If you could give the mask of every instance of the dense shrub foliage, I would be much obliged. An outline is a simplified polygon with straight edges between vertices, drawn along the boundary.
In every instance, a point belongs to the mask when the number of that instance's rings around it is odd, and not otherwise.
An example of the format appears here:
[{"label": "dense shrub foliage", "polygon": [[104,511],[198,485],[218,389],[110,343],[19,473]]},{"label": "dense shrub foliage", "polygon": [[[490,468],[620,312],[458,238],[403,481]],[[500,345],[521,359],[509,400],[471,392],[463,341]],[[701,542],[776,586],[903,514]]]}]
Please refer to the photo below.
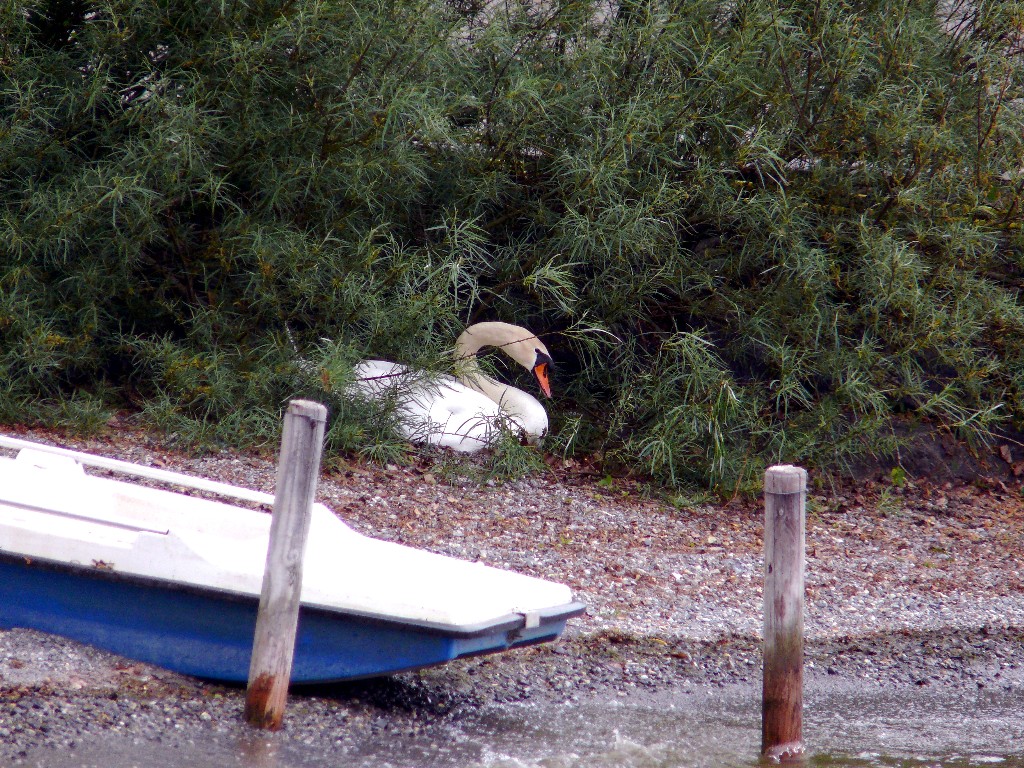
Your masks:
[{"label": "dense shrub foliage", "polygon": [[731,488],[776,459],[835,467],[865,452],[892,451],[906,421],[922,421],[974,438],[1024,418],[1021,198],[1024,193],[1023,3],[1002,1],[822,0],[535,1],[525,2],[310,0],[48,0],[5,3],[0,18],[0,420],[102,423],[107,409],[129,404],[154,423],[195,441],[249,442],[272,439],[283,402],[296,394],[330,401],[332,447],[388,456],[396,448],[386,409],[363,409],[340,394],[354,361],[367,354],[440,370],[453,340],[465,323],[488,318],[518,322],[541,334],[561,363],[549,450],[596,452],[669,481]]}]

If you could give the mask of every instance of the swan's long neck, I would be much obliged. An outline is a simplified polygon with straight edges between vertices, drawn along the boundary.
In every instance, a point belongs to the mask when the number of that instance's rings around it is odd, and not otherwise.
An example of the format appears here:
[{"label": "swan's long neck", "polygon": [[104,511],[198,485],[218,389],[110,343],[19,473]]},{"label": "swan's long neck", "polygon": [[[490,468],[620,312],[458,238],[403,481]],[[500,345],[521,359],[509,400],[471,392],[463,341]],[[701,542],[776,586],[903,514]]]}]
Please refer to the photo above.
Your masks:
[{"label": "swan's long neck", "polygon": [[481,369],[475,355],[476,349],[469,356],[460,355],[456,363],[456,377],[460,383],[484,395],[500,405],[505,405],[510,390],[516,393],[527,394],[516,388],[505,384],[485,374]]},{"label": "swan's long neck", "polygon": [[489,377],[480,370],[475,358],[465,361],[465,367],[461,368],[458,380],[467,387],[480,393],[497,404],[501,410],[531,441],[535,441],[547,432],[548,422],[546,411],[540,402],[527,392]]},{"label": "swan's long neck", "polygon": [[461,358],[474,358],[481,348],[488,346],[493,346],[508,352],[514,347],[524,342],[536,341],[536,337],[526,330],[510,324],[499,322],[483,322],[467,327],[456,341],[456,357]]},{"label": "swan's long neck", "polygon": [[512,416],[524,416],[539,407],[537,400],[524,391],[498,381],[484,374],[477,361],[476,355],[483,347],[492,346],[513,354],[516,346],[536,340],[535,336],[524,329],[509,324],[497,322],[485,322],[473,325],[466,329],[456,341],[457,377],[460,382],[497,403]]}]

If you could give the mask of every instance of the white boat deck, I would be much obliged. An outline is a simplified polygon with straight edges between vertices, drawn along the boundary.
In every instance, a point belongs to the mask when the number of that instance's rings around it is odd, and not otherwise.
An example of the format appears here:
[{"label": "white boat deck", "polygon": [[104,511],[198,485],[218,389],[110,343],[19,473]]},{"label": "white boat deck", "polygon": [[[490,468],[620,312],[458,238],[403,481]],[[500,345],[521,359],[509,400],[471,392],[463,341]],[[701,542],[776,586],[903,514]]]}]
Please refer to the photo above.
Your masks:
[{"label": "white boat deck", "polygon": [[[41,446],[23,450],[14,458],[0,458],[0,552],[246,595],[260,595],[269,537],[271,515],[219,502],[87,474],[71,453]],[[480,626],[514,614],[524,614],[530,626],[539,613],[571,603],[572,592],[564,585],[370,538],[351,529],[320,503],[313,510],[304,562],[302,600],[304,604],[415,623],[462,627]],[[272,496],[196,478],[192,485],[266,503]],[[137,474],[164,475],[174,483],[174,474],[139,466]],[[112,468],[130,471],[122,462],[99,460]]]}]

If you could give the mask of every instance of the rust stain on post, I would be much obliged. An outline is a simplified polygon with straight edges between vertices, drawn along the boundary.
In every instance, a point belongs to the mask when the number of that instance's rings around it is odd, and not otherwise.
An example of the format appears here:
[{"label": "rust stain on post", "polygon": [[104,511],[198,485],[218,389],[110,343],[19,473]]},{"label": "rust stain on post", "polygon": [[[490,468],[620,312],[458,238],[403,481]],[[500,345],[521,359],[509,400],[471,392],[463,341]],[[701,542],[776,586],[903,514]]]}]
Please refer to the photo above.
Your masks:
[{"label": "rust stain on post", "polygon": [[249,683],[244,714],[244,718],[249,724],[265,730],[279,730],[283,722],[283,709],[279,710],[270,706],[270,701],[274,690],[279,687],[272,676],[266,674],[262,674]]},{"label": "rust stain on post", "polygon": [[764,594],[764,651],[762,711],[762,756],[772,762],[798,761],[804,757],[802,734],[803,644],[805,508],[806,472],[798,467],[783,465],[769,468],[765,476],[765,567]]}]

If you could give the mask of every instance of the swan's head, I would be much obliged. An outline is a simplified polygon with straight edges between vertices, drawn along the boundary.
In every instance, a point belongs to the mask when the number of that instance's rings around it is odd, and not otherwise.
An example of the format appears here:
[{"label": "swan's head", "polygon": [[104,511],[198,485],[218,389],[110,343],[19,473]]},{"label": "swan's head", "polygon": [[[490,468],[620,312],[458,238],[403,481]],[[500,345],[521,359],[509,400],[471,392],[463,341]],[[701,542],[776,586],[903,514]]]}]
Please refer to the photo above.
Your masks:
[{"label": "swan's head", "polygon": [[535,334],[519,326],[500,322],[485,322],[469,326],[460,336],[456,343],[456,352],[459,357],[470,358],[485,346],[493,346],[500,349],[525,368],[534,374],[542,391],[547,397],[551,397],[550,372],[553,361],[546,347]]}]

